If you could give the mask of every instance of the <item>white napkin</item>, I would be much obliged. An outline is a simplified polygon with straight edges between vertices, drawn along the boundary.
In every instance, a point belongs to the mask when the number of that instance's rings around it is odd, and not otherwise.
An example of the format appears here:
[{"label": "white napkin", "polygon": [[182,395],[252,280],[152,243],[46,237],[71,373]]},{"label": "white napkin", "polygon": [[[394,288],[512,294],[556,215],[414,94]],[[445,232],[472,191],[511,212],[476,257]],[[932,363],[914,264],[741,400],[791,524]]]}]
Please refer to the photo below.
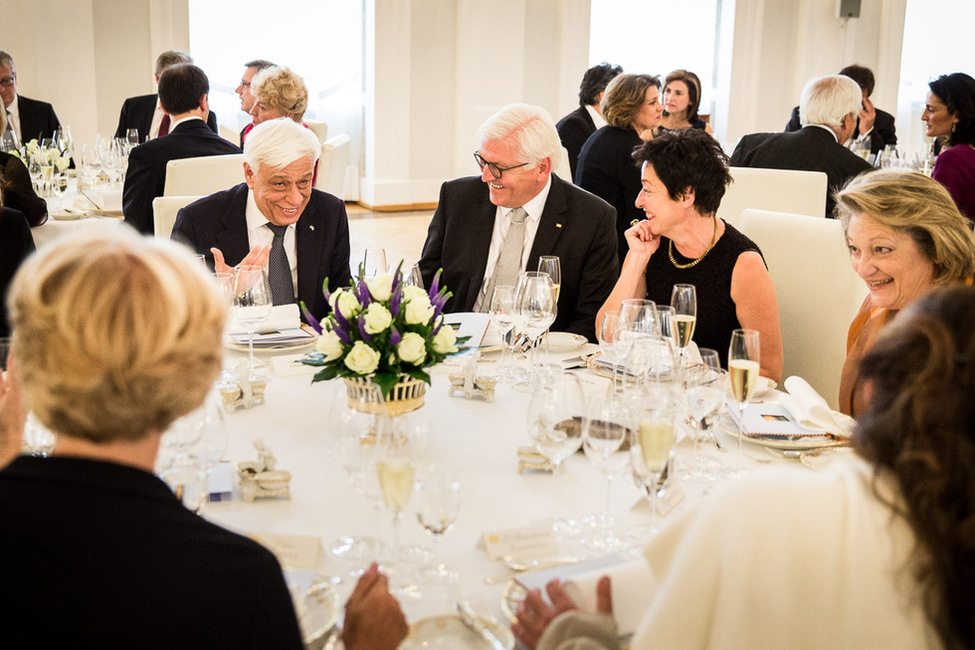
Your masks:
[{"label": "white napkin", "polygon": [[632,634],[649,607],[655,590],[655,580],[645,560],[639,560],[605,569],[572,576],[564,581],[564,586],[567,593],[584,611],[596,612],[596,584],[601,577],[606,575],[610,576],[614,618],[616,619],[620,636],[627,636]]},{"label": "white napkin", "polygon": [[[297,304],[280,305],[272,307],[266,319],[256,326],[255,332],[263,333],[300,328],[301,323],[299,309]],[[231,335],[248,333],[246,327],[234,320],[232,314],[228,326],[228,331]]]},{"label": "white napkin", "polygon": [[122,210],[122,194],[120,190],[116,188],[117,189],[98,190],[96,199],[103,210],[110,211],[118,211]]},{"label": "white napkin", "polygon": [[853,420],[831,410],[825,399],[802,378],[795,376],[791,376],[785,380],[784,385],[789,394],[779,395],[779,402],[797,421],[801,425],[807,428],[821,430],[841,436],[848,437],[852,434]]}]

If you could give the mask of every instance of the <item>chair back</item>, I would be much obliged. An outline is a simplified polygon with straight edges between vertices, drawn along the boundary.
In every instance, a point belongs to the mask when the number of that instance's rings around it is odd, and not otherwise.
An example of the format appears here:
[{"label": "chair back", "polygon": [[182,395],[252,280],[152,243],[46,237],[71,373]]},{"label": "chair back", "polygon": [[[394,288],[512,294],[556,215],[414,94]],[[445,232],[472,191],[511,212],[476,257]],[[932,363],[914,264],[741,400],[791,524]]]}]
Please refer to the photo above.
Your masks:
[{"label": "chair back", "polygon": [[178,211],[185,206],[203,197],[201,196],[166,196],[154,198],[152,204],[154,219],[154,235],[157,237],[170,238]]},{"label": "chair back", "polygon": [[326,142],[328,130],[327,123],[323,122],[304,119],[302,121],[318,138],[320,143]]},{"label": "chair back", "polygon": [[571,171],[569,156],[567,149],[563,146],[561,149],[559,160],[555,161],[553,172],[561,179],[571,183],[574,182]]},{"label": "chair back", "polygon": [[218,128],[220,136],[236,146],[241,146],[240,137],[240,133],[222,124],[220,124]]},{"label": "chair back", "polygon": [[316,188],[329,193],[339,198],[344,198],[345,177],[347,171],[351,138],[347,133],[334,137],[323,143],[321,155],[318,164]]},{"label": "chair back", "polygon": [[849,327],[867,293],[866,284],[853,272],[841,224],[838,220],[761,210],[747,209],[742,216],[740,230],[761,248],[775,288],[778,304],[784,359],[783,379],[793,374],[802,377],[825,398],[832,408],[837,409],[841,370],[846,356],[846,340]]},{"label": "chair back", "polygon": [[717,211],[717,216],[736,227],[741,221],[742,211],[750,208],[821,217],[825,216],[827,189],[827,175],[822,172],[736,167],[731,167],[730,171],[734,182],[729,185]]},{"label": "chair back", "polygon": [[221,155],[196,157],[172,160],[167,163],[163,196],[204,196],[227,189],[244,182],[243,164],[244,160],[243,154],[226,154]]}]

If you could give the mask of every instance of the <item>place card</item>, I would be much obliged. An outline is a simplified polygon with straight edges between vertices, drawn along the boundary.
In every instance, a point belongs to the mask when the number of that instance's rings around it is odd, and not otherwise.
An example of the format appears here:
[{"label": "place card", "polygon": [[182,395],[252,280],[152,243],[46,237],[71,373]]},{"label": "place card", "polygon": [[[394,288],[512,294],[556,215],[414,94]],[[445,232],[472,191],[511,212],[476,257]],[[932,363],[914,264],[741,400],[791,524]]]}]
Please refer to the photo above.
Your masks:
[{"label": "place card", "polygon": [[284,569],[303,570],[313,570],[318,566],[321,549],[321,539],[317,537],[266,533],[250,534],[251,539],[265,546],[275,554]]},{"label": "place card", "polygon": [[483,538],[484,545],[488,556],[493,562],[505,557],[510,557],[521,561],[544,557],[553,557],[559,553],[558,545],[550,523],[539,525],[484,533]]},{"label": "place card", "polygon": [[233,471],[229,461],[221,461],[214,466],[209,473],[208,488],[209,499],[211,502],[231,500],[233,491]]},{"label": "place card", "polygon": [[305,358],[306,354],[296,354],[294,355],[279,355],[271,358],[272,369],[275,375],[280,377],[304,375],[313,375],[322,369],[318,367],[302,363],[301,359]]}]

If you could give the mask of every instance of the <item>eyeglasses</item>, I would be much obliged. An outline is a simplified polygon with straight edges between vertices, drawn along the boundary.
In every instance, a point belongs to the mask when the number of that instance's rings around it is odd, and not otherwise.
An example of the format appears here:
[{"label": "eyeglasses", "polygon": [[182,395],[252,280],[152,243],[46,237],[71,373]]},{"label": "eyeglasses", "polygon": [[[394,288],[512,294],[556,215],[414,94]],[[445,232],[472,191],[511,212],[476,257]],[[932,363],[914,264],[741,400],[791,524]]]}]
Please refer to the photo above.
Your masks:
[{"label": "eyeglasses", "polygon": [[8,88],[13,86],[15,82],[16,76],[14,73],[13,75],[0,79],[0,86],[6,87]]},{"label": "eyeglasses", "polygon": [[526,162],[506,168],[501,167],[495,163],[484,160],[476,150],[473,154],[475,160],[482,172],[486,166],[492,175],[497,180],[499,180],[504,172],[519,168],[530,164]]},{"label": "eyeglasses", "polygon": [[251,82],[247,81],[241,80],[239,86],[240,87],[249,87],[252,85]]}]

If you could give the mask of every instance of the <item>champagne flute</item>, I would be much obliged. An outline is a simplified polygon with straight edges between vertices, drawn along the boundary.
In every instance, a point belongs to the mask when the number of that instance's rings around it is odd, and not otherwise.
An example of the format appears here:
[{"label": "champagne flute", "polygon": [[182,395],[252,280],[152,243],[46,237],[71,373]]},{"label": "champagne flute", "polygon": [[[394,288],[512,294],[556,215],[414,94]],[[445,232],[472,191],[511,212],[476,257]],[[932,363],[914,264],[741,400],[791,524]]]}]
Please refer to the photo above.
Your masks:
[{"label": "champagne flute", "polygon": [[503,382],[511,379],[514,369],[511,362],[511,351],[509,341],[509,336],[514,327],[516,318],[515,287],[508,285],[495,286],[490,306],[491,320],[501,336],[502,344],[502,365],[498,372],[499,377]]},{"label": "champagne flute", "polygon": [[527,382],[518,384],[514,387],[524,390],[534,390],[540,382],[538,368],[538,341],[541,336],[555,320],[557,309],[551,278],[546,273],[526,272],[521,275],[516,290],[516,301],[518,313],[518,324],[521,332],[527,336],[532,343],[531,354],[531,373]]},{"label": "champagne flute", "polygon": [[580,542],[586,547],[599,552],[610,552],[624,547],[625,543],[612,529],[615,519],[610,512],[610,499],[614,476],[621,467],[620,457],[625,457],[625,451],[621,451],[623,443],[628,437],[630,430],[627,424],[628,417],[614,390],[609,389],[603,399],[594,399],[589,416],[586,420],[583,433],[583,448],[586,455],[593,464],[605,477],[604,505],[601,513],[586,518],[594,531],[592,537],[585,538]]},{"label": "champagne flute", "polygon": [[758,331],[746,329],[735,329],[732,334],[728,357],[729,382],[732,394],[739,410],[739,431],[736,455],[735,475],[740,477],[744,472],[741,463],[742,438],[744,437],[744,412],[751,398],[760,373],[760,344]]},{"label": "champagne flute", "polygon": [[255,367],[253,346],[254,336],[257,324],[265,320],[271,310],[272,302],[266,267],[262,266],[245,265],[236,267],[235,286],[233,302],[233,317],[246,328],[248,333],[249,367],[249,373],[253,375]]},{"label": "champagne flute", "polygon": [[[560,295],[561,275],[560,261],[558,256],[540,256],[537,271],[542,273],[546,273],[552,280],[555,299],[557,305]],[[546,331],[545,344],[546,342],[546,354],[549,350],[548,331]]]},{"label": "champagne flute", "polygon": [[634,480],[647,494],[650,504],[650,534],[656,533],[656,504],[660,481],[670,461],[676,440],[674,427],[675,411],[672,391],[653,391],[643,402],[638,410],[636,420],[636,431],[632,441],[630,454]]},{"label": "champagne flute", "polygon": [[[582,442],[582,432],[587,414],[585,397],[578,377],[569,373],[563,373],[555,381],[544,384],[534,394],[529,405],[527,420],[529,436],[535,446],[553,465],[553,484],[556,488],[565,460],[578,450]],[[555,517],[553,521],[553,530],[557,536],[563,538],[578,534],[581,530],[576,521]]]},{"label": "champagne flute", "polygon": [[434,562],[423,573],[424,577],[434,582],[451,583],[457,580],[458,572],[440,560],[441,550],[440,542],[444,534],[452,528],[458,516],[460,508],[460,482],[454,470],[444,465],[435,465],[424,472],[416,483],[417,499],[416,510],[417,520],[434,539]]},{"label": "champagne flute", "polygon": [[[392,419],[386,413],[376,417],[376,458],[375,469],[384,506],[392,517],[392,546],[390,550],[391,557],[385,568],[390,572],[396,574],[400,557],[400,521],[413,493],[415,477],[415,464],[411,442],[407,432],[396,429]],[[407,594],[416,592],[415,586],[405,585],[403,580],[405,572],[399,570],[397,578],[402,590]]]},{"label": "champagne flute", "polygon": [[366,278],[373,278],[381,273],[385,273],[387,270],[386,252],[384,248],[378,247],[369,247],[364,250],[363,265],[363,271]]},{"label": "champagne flute", "polygon": [[681,366],[685,362],[688,346],[692,339],[696,324],[697,303],[695,286],[690,284],[675,284],[672,290],[671,305],[675,313],[677,336],[677,344],[680,350]]}]

